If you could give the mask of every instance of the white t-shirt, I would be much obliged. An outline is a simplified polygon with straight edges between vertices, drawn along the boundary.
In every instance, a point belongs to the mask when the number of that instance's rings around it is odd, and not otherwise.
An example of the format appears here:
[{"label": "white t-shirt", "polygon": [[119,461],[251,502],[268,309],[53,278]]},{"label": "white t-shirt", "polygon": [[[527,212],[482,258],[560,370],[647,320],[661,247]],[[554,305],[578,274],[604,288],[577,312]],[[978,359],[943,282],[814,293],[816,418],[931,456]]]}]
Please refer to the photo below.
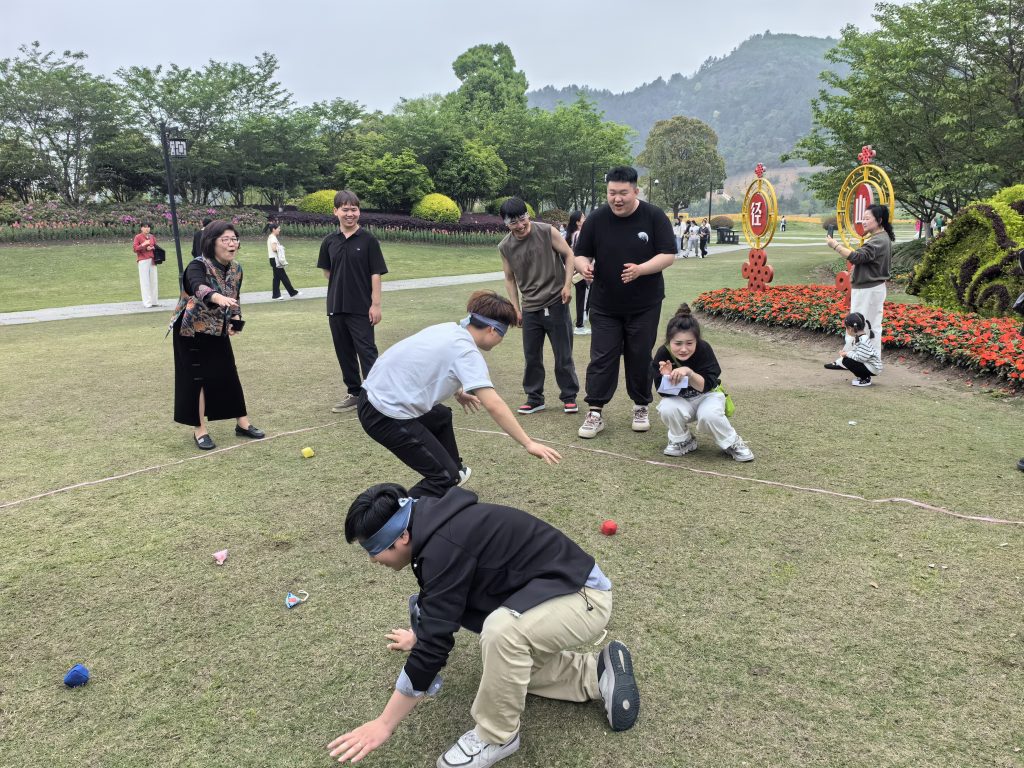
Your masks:
[{"label": "white t-shirt", "polygon": [[380,355],[363,383],[369,402],[381,413],[395,419],[412,419],[424,415],[436,405],[452,397],[460,388],[466,392],[486,387],[492,387],[486,363],[471,334],[457,323],[450,322],[429,327],[395,344]]}]

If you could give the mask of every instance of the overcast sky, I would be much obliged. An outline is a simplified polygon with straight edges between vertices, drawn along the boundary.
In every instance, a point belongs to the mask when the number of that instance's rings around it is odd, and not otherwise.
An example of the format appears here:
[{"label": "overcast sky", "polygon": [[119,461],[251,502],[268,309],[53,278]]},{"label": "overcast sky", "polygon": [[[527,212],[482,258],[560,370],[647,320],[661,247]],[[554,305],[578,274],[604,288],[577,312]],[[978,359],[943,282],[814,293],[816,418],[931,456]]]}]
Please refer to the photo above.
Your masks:
[{"label": "overcast sky", "polygon": [[620,92],[677,72],[690,76],[709,56],[724,56],[749,36],[766,31],[836,37],[845,23],[872,29],[873,0],[792,0],[778,4],[755,0],[692,3],[685,0],[658,0],[508,3],[455,0],[367,0],[360,2],[251,0],[241,3],[189,0],[139,3],[116,0],[4,0],[0,5],[0,59],[16,55],[19,45],[39,40],[45,50],[80,50],[86,53],[89,71],[110,76],[121,66],[170,64],[201,68],[208,60],[250,62],[262,51],[274,52],[280,61],[279,79],[300,104],[340,97],[388,112],[399,99],[453,90],[458,84],[450,65],[459,54],[478,43],[508,43],[532,90],[547,85],[585,84]]}]

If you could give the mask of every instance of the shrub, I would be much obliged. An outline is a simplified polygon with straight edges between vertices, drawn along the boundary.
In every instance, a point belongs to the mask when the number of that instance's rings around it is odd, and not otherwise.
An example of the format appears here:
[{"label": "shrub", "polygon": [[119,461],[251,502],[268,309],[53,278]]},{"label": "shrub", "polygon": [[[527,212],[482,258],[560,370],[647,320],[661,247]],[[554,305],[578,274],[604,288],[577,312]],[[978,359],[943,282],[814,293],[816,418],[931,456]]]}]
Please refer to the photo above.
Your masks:
[{"label": "shrub", "polygon": [[916,238],[894,245],[892,253],[892,268],[894,273],[901,274],[911,273],[924,256],[927,242],[924,238]]},{"label": "shrub", "polygon": [[822,217],[822,228],[827,231],[831,230],[835,231],[838,227],[838,222],[836,214],[833,214]]},{"label": "shrub", "polygon": [[[555,225],[562,224],[567,224],[569,217],[569,213],[559,208],[551,208],[540,213],[536,220]],[[529,212],[529,204],[528,209]]]},{"label": "shrub", "polygon": [[334,202],[335,190],[321,190],[308,194],[298,202],[298,210],[307,213],[315,213],[332,216],[334,212]]},{"label": "shrub", "polygon": [[423,219],[430,222],[455,224],[459,222],[461,216],[461,212],[457,204],[450,198],[439,193],[432,193],[427,195],[414,205],[411,212],[413,217]]},{"label": "shrub", "polygon": [[731,217],[723,215],[719,215],[713,217],[710,221],[710,225],[712,229],[734,229],[734,222]]},{"label": "shrub", "polygon": [[943,232],[928,245],[923,257],[916,266],[907,287],[908,293],[919,295],[927,302],[952,310],[976,312],[984,316],[1001,316],[1011,311],[1012,304],[1024,286],[1017,264],[1024,245],[1024,218],[1016,208],[1024,208],[1024,184],[1002,190],[990,199],[967,206],[949,224]]},{"label": "shrub", "polygon": [[[499,210],[501,206],[510,196],[500,196],[488,202],[485,208],[486,212],[495,215],[499,215]],[[537,218],[535,211],[529,203],[524,201],[530,218],[536,220]],[[566,214],[565,220],[567,221],[568,217]]]}]

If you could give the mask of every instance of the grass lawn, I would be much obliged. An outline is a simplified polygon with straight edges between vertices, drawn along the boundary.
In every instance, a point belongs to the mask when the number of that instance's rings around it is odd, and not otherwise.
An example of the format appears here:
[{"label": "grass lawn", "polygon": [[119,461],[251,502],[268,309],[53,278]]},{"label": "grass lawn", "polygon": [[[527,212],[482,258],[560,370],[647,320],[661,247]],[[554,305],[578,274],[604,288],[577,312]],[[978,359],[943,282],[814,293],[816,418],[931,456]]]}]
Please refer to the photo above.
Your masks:
[{"label": "grass lawn", "polygon": [[[129,301],[141,301],[135,257],[129,243],[85,241],[79,244],[33,245],[0,245],[0,312],[7,312],[83,304]],[[478,246],[453,248],[407,243],[384,243],[382,247],[389,271],[384,280],[498,271],[501,267],[496,247]],[[286,248],[289,265],[286,270],[294,286],[299,289],[326,285],[322,273],[316,266],[321,240],[290,238],[284,233],[281,239]],[[271,291],[272,272],[267,259],[265,240],[244,240],[240,260],[245,271],[243,291]],[[178,295],[177,268],[173,243],[162,242],[168,253],[167,262],[159,268],[159,293],[162,300],[176,299]],[[186,264],[191,258],[187,250],[182,254]]]},{"label": "grass lawn", "polygon": [[[655,415],[649,434],[631,433],[623,386],[609,408],[607,429],[593,442],[574,436],[582,416],[565,416],[553,408],[523,420],[530,434],[558,445],[565,461],[552,469],[526,455],[483,414],[455,415],[462,454],[475,471],[469,487],[487,501],[518,505],[562,528],[595,556],[616,587],[610,634],[631,644],[643,697],[641,718],[630,733],[610,734],[601,707],[530,699],[523,718],[522,748],[507,766],[1022,766],[1022,619],[1024,527],[971,522],[912,505],[858,500],[906,497],[962,514],[1024,520],[1020,401],[990,399],[891,365],[872,389],[858,390],[821,366],[826,345],[748,333],[742,326],[708,323],[706,336],[716,348],[738,409],[732,421],[758,457],[752,464],[734,464],[702,437],[700,450],[679,460],[661,456],[666,436]],[[249,306],[245,333],[233,342],[251,416],[272,438],[245,444],[221,421],[210,430],[223,451],[199,455],[186,428],[171,422],[173,370],[164,317],[141,315],[6,327],[0,331],[0,386],[7,408],[0,430],[0,505],[60,487],[151,467],[152,471],[0,508],[0,766],[327,766],[327,741],[380,712],[403,660],[385,649],[384,632],[402,623],[415,578],[376,567],[342,539],[344,513],[355,493],[382,479],[412,484],[412,474],[363,434],[354,416],[329,414],[342,383],[319,301]],[[481,664],[474,635],[461,632],[439,698],[420,706],[366,765],[429,766],[466,728]],[[387,293],[377,341],[382,349],[428,324],[461,317],[469,286]],[[737,252],[678,263],[667,273],[666,313],[706,288],[741,284]],[[517,331],[487,356],[497,388],[512,406],[519,405],[522,353]],[[801,282],[828,250],[782,247],[768,251],[778,282]],[[87,687],[68,691],[60,678],[77,661],[94,673]],[[288,611],[284,594],[303,588],[310,602]],[[620,534],[603,538],[597,527],[608,516],[619,521]],[[589,344],[580,336],[575,356],[582,377]],[[493,270],[460,251],[468,272]],[[210,553],[230,549],[227,565],[216,568]],[[309,444],[318,455],[305,461],[299,451]]]}]

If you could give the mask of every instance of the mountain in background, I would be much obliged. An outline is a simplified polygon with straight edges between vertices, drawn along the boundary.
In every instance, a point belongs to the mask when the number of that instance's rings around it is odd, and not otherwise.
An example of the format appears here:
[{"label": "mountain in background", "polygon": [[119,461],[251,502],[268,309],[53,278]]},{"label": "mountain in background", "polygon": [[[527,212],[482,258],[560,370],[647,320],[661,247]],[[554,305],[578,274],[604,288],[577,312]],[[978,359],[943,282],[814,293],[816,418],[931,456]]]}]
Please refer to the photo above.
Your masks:
[{"label": "mountain in background", "polygon": [[830,66],[825,60],[825,53],[837,43],[836,39],[766,33],[749,38],[724,58],[710,58],[693,76],[673,75],[667,82],[662,78],[620,94],[574,85],[559,89],[549,86],[527,93],[529,105],[551,110],[558,102],[571,103],[582,93],[604,111],[606,119],[631,126],[639,133],[633,144],[638,153],[643,147],[648,133],[656,121],[679,115],[695,117],[711,125],[719,136],[719,152],[725,158],[728,174],[751,172],[756,163],[762,162],[770,168],[779,166],[779,156],[792,148],[797,139],[811,130],[810,101],[823,86],[818,74]]}]

